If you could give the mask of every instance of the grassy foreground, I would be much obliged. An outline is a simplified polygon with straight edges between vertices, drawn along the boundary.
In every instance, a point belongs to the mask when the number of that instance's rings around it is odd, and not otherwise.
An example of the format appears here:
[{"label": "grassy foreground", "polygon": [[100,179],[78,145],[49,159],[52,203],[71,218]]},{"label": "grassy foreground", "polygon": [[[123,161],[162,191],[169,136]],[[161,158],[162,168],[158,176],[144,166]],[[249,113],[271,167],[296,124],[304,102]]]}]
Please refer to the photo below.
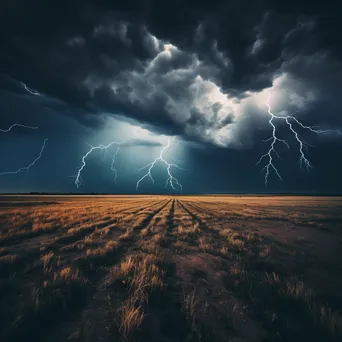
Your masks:
[{"label": "grassy foreground", "polygon": [[2,196],[0,200],[0,341],[138,341],[145,342],[211,341],[215,342],[268,341],[342,341],[342,198],[288,197],[243,197],[85,196],[64,197],[60,196]]}]

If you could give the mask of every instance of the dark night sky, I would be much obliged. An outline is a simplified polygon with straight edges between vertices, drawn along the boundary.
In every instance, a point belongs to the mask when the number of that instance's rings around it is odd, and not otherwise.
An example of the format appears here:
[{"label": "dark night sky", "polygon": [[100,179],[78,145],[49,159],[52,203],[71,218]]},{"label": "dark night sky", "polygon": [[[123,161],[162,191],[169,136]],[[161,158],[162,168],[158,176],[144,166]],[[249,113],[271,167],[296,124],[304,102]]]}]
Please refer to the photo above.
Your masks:
[{"label": "dark night sky", "polygon": [[[176,192],[164,187],[167,176],[166,166],[160,160],[152,171],[155,183],[146,177],[136,192],[136,183],[147,171],[138,169],[153,161],[171,136],[171,145],[163,155],[168,163],[177,163],[184,171],[171,167],[172,174],[182,183],[184,193],[248,192],[342,193],[341,169],[342,136],[341,95],[342,71],[342,8],[338,1],[291,1],[231,0],[190,1],[182,0],[68,1],[3,0],[0,5],[0,129],[5,130],[15,123],[39,127],[35,130],[16,126],[9,133],[0,131],[0,192],[50,191],[54,192],[161,193]],[[281,175],[282,181],[271,167],[266,187],[263,166],[268,164],[267,155],[258,166],[258,160],[271,146],[272,127],[266,103],[269,95],[273,114],[281,117],[292,115],[290,127],[283,118],[273,119],[278,139],[286,140],[290,148],[280,141],[275,144],[277,153],[271,152],[273,163]],[[95,150],[86,160],[87,164],[82,171],[83,184],[77,189],[74,177],[82,163],[82,157],[92,145],[107,144],[114,140],[124,142],[116,157],[117,182],[114,181],[110,163],[117,146],[108,149],[107,157],[104,150]],[[41,157],[27,174],[24,170],[16,174],[1,174],[29,165],[38,155],[45,137],[48,141]],[[306,143],[302,151],[313,166],[309,172],[300,165],[300,146],[291,128],[297,132],[300,140]],[[295,119],[304,125],[326,131],[319,134],[299,126]]]}]

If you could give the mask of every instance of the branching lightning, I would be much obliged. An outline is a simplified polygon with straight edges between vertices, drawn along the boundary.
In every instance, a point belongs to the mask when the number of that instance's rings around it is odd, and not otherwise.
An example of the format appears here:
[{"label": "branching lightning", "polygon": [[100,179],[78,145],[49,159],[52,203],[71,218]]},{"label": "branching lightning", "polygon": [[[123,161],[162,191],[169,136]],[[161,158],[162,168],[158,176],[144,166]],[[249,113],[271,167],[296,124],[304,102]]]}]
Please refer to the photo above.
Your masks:
[{"label": "branching lightning", "polygon": [[46,143],[48,139],[45,139],[41,148],[40,151],[39,155],[31,162],[28,166],[22,167],[15,171],[10,171],[2,172],[1,171],[0,176],[4,175],[15,174],[21,173],[19,172],[26,170],[27,174],[28,173],[30,169],[41,157],[45,148],[46,144]]},{"label": "branching lightning", "polygon": [[29,126],[21,124],[15,124],[11,125],[8,129],[0,129],[0,132],[7,133],[11,131],[14,127],[20,127],[34,130],[38,128],[38,127],[33,126]]},{"label": "branching lightning", "polygon": [[159,161],[163,162],[166,166],[168,177],[166,180],[165,186],[166,188],[169,184],[170,185],[172,189],[179,191],[180,189],[182,192],[182,186],[179,182],[178,179],[173,176],[170,169],[175,168],[182,169],[177,164],[173,163],[169,163],[164,159],[163,155],[166,150],[171,146],[171,141],[169,137],[167,145],[162,148],[158,157],[151,163],[144,166],[137,171],[140,171],[147,168],[148,168],[148,170],[146,174],[145,174],[137,181],[136,188],[138,190],[140,183],[146,178],[150,178],[150,179],[153,183],[155,182],[152,176],[152,170],[156,163]]},{"label": "branching lightning", "polygon": [[104,150],[106,156],[108,153],[108,149],[109,149],[113,146],[117,147],[115,151],[112,156],[111,169],[113,171],[114,175],[114,180],[116,183],[117,177],[117,171],[115,167],[115,161],[121,146],[124,143],[122,143],[114,141],[107,145],[99,144],[101,145],[94,146],[89,144],[90,148],[86,154],[82,157],[82,164],[77,169],[76,175],[72,177],[75,177],[75,184],[78,188],[83,184],[83,180],[81,174],[83,170],[86,166],[86,161],[87,159],[92,153],[93,152],[97,150]]},{"label": "branching lightning", "polygon": [[277,168],[274,164],[273,155],[280,156],[276,150],[276,144],[281,143],[285,145],[289,150],[290,147],[286,140],[280,139],[277,134],[276,126],[273,121],[277,119],[285,121],[290,130],[293,134],[299,146],[300,159],[299,159],[301,168],[304,164],[308,171],[312,166],[305,153],[304,148],[306,149],[309,145],[301,139],[294,125],[295,123],[302,128],[310,131],[317,134],[331,132],[331,130],[326,130],[316,129],[315,126],[307,126],[303,124],[296,118],[292,115],[282,116],[278,116],[272,113],[270,104],[271,94],[269,94],[266,103],[270,117],[269,123],[272,128],[272,136],[263,142],[267,142],[272,141],[268,152],[262,155],[256,165],[258,165],[265,159],[267,160],[267,164],[262,168],[265,172],[265,183],[267,186],[268,178],[272,169],[281,181],[282,178]]},{"label": "branching lightning", "polygon": [[[8,171],[2,172],[1,171],[0,176],[20,173],[22,171],[26,171],[27,174],[32,166],[33,167],[38,161],[39,161],[42,156],[43,153],[46,146],[46,143],[48,139],[46,138],[43,143],[41,147],[40,151],[37,157],[28,165],[20,168],[14,171]],[[15,123],[8,128],[6,129],[0,129],[0,132],[4,133],[8,133],[12,131],[15,127],[17,127],[34,130],[38,129],[38,127],[34,126],[25,125],[17,123]],[[20,82],[20,83],[26,91],[32,95],[37,96],[42,95],[37,91],[33,90],[26,86],[26,84],[22,82]]]}]

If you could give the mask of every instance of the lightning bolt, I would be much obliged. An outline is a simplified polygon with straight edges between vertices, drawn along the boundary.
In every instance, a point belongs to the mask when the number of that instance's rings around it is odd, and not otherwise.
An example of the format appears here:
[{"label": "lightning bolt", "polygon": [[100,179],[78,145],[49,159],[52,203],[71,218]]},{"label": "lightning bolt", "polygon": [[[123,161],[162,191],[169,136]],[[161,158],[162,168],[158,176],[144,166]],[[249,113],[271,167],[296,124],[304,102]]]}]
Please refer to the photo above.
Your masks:
[{"label": "lightning bolt", "polygon": [[273,159],[274,155],[280,157],[276,149],[276,144],[281,143],[285,145],[289,150],[290,147],[286,140],[280,139],[277,135],[276,125],[273,121],[278,119],[284,121],[287,125],[290,130],[293,134],[299,146],[300,159],[299,160],[301,168],[304,164],[308,171],[313,167],[308,159],[303,148],[307,149],[308,144],[303,141],[300,137],[294,125],[295,123],[303,129],[308,130],[314,133],[319,134],[323,133],[332,132],[332,130],[326,130],[316,129],[315,126],[307,126],[302,123],[296,118],[292,115],[282,116],[278,116],[272,113],[270,104],[271,94],[269,94],[266,103],[270,117],[269,123],[272,128],[272,136],[264,141],[265,142],[271,141],[270,147],[267,153],[263,154],[260,158],[256,165],[258,165],[265,159],[267,160],[267,164],[262,168],[265,172],[265,185],[267,185],[268,179],[271,171],[273,170],[280,180],[283,180],[277,168],[274,164],[274,160]]},{"label": "lightning bolt", "polygon": [[114,181],[116,185],[117,179],[117,169],[114,167],[116,158],[120,150],[121,145],[118,145],[116,150],[115,151],[112,156],[111,169],[112,173],[113,171],[114,177]]},{"label": "lightning bolt", "polygon": [[46,138],[44,141],[39,154],[28,166],[22,167],[15,171],[8,171],[0,173],[0,176],[5,175],[13,174],[17,174],[25,169],[28,174],[29,169],[40,159],[42,155],[46,145],[46,143],[48,139]]},{"label": "lightning bolt", "polygon": [[106,156],[108,153],[108,149],[109,149],[113,146],[117,146],[117,147],[112,157],[111,168],[114,174],[114,181],[116,184],[117,176],[117,171],[114,166],[115,164],[115,160],[120,150],[120,148],[123,143],[122,143],[114,141],[106,145],[101,144],[96,146],[95,146],[88,144],[90,148],[86,154],[82,157],[82,161],[81,166],[78,167],[75,176],[71,176],[75,178],[75,184],[78,188],[83,184],[83,180],[81,174],[83,170],[86,166],[86,161],[87,159],[94,151],[99,150],[104,150]]},{"label": "lightning bolt", "polygon": [[8,129],[0,129],[0,132],[7,133],[11,131],[14,127],[21,127],[34,130],[35,129],[39,128],[37,127],[24,125],[22,124],[15,124],[11,125]]},{"label": "lightning bolt", "polygon": [[136,190],[138,190],[140,183],[146,178],[150,178],[150,179],[154,184],[155,182],[151,172],[156,163],[159,161],[163,162],[166,166],[168,177],[166,180],[165,186],[166,188],[169,184],[174,190],[181,190],[182,192],[182,186],[179,182],[177,178],[176,178],[172,175],[171,170],[172,167],[180,169],[183,169],[174,163],[169,163],[164,159],[163,155],[166,150],[171,146],[171,140],[169,137],[167,145],[162,148],[159,155],[153,162],[142,167],[137,171],[140,171],[147,168],[149,168],[148,169],[147,173],[142,176],[137,182],[136,186]]},{"label": "lightning bolt", "polygon": [[26,91],[35,96],[37,96],[42,95],[37,91],[32,90],[28,87],[27,87],[25,83],[21,82],[20,82],[22,86],[23,86]]}]

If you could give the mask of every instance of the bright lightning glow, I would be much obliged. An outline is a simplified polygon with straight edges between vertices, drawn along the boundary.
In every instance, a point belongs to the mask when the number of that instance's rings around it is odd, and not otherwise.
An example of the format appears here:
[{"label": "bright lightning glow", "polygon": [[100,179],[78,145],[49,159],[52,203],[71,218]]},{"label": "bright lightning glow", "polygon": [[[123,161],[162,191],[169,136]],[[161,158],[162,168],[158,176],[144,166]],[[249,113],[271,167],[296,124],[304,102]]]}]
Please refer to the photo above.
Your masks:
[{"label": "bright lightning glow", "polygon": [[35,96],[37,96],[42,95],[37,91],[35,91],[26,86],[26,84],[22,82],[20,82],[22,86],[23,86],[26,91]]},{"label": "bright lightning glow", "polygon": [[46,143],[48,139],[45,139],[42,146],[39,154],[28,166],[22,167],[15,171],[8,171],[0,173],[0,176],[5,175],[13,174],[17,174],[22,171],[26,170],[27,174],[29,170],[41,157],[46,145]]},{"label": "bright lightning glow", "polygon": [[98,150],[104,150],[107,155],[108,153],[108,149],[112,147],[113,146],[117,146],[117,148],[113,155],[112,159],[111,168],[114,174],[114,180],[116,183],[117,175],[117,170],[114,168],[115,160],[122,144],[124,144],[114,141],[107,145],[99,144],[101,145],[93,146],[89,144],[91,148],[89,150],[82,158],[82,163],[80,167],[78,167],[75,178],[75,185],[76,185],[78,189],[83,183],[82,177],[81,174],[83,170],[86,166],[86,160],[93,151]]},{"label": "bright lightning glow", "polygon": [[166,188],[169,184],[174,190],[182,190],[182,186],[179,182],[177,178],[176,178],[172,175],[171,170],[172,167],[176,168],[181,169],[178,165],[173,163],[169,163],[164,159],[163,155],[166,150],[170,147],[171,143],[171,141],[169,137],[167,145],[162,148],[158,157],[151,163],[140,168],[139,171],[148,168],[148,172],[144,175],[137,181],[136,188],[138,190],[140,183],[146,178],[150,178],[150,179],[154,184],[154,180],[151,172],[156,163],[159,161],[163,162],[166,166],[168,177],[166,180],[165,186]]},{"label": "bright lightning glow", "polygon": [[331,130],[323,130],[317,129],[313,126],[307,126],[303,124],[296,118],[292,115],[282,116],[277,116],[271,112],[271,106],[269,102],[271,98],[271,94],[270,93],[267,99],[266,104],[268,108],[268,113],[271,117],[269,123],[272,128],[272,136],[268,139],[263,142],[272,141],[268,152],[262,155],[256,165],[260,164],[265,157],[268,163],[262,168],[265,170],[265,184],[267,184],[271,169],[275,172],[278,178],[282,180],[282,178],[278,170],[274,164],[273,155],[280,156],[275,149],[277,142],[282,143],[288,148],[290,148],[289,144],[285,140],[278,138],[275,125],[273,120],[277,119],[285,121],[287,125],[293,134],[295,138],[299,145],[300,161],[300,165],[302,168],[303,162],[308,171],[312,167],[311,163],[307,158],[304,151],[304,147],[307,148],[308,144],[305,143],[300,137],[293,124],[294,122],[302,128],[310,131],[317,134],[331,132]]},{"label": "bright lightning glow", "polygon": [[29,129],[33,129],[33,130],[38,128],[39,127],[30,126],[19,124],[15,124],[11,125],[8,129],[0,129],[0,132],[8,133],[9,132],[15,127],[21,127]]}]

